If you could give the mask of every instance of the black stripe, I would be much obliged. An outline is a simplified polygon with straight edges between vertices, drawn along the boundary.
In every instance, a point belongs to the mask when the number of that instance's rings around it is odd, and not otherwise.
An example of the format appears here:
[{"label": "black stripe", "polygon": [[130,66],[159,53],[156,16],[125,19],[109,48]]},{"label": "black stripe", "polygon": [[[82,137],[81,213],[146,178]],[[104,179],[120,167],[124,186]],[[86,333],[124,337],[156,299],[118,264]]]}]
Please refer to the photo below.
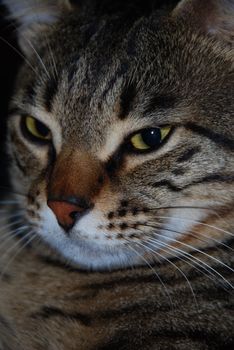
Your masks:
[{"label": "black stripe", "polygon": [[126,84],[121,94],[120,99],[120,111],[118,117],[122,120],[126,118],[131,110],[133,106],[133,103],[136,96],[136,87],[134,83],[130,83]]},{"label": "black stripe", "polygon": [[177,162],[182,163],[180,162],[185,162],[192,158],[193,156],[201,151],[201,148],[197,146],[197,147],[190,148],[186,150],[184,154],[180,156],[177,160]]},{"label": "black stripe", "polygon": [[72,313],[61,310],[59,308],[55,307],[47,306],[43,306],[40,311],[31,314],[30,317],[32,318],[49,319],[55,317],[66,318],[64,319],[74,321],[79,321],[82,325],[86,326],[90,326],[92,322],[91,318],[88,315],[77,312]]},{"label": "black stripe", "polygon": [[25,167],[22,165],[21,164],[18,158],[15,154],[16,153],[13,153],[14,159],[16,163],[17,166],[21,172],[25,175],[27,175],[27,167]]},{"label": "black stripe", "polygon": [[[9,339],[16,341],[16,335],[14,330],[12,327],[12,326],[5,317],[5,314],[4,316],[0,314],[0,349],[3,350],[12,350],[12,348],[9,344]],[[5,343],[6,342],[8,343]]]},{"label": "black stripe", "polygon": [[205,183],[219,182],[222,183],[222,182],[231,183],[234,181],[234,175],[232,174],[225,175],[221,174],[214,174],[206,176],[200,180],[194,181],[194,184]]},{"label": "black stripe", "polygon": [[54,258],[47,256],[40,255],[38,254],[37,256],[40,261],[53,267],[55,267],[63,270],[67,272],[74,273],[82,273],[87,275],[90,272],[73,267],[69,265],[64,262]]},{"label": "black stripe", "polygon": [[78,33],[79,40],[81,45],[76,53],[69,58],[68,79],[69,86],[69,90],[71,90],[74,85],[74,78],[76,75],[78,67],[78,63],[81,57],[82,57],[82,53],[84,53],[94,35],[97,35],[99,30],[103,29],[101,24],[97,21],[93,21],[90,23],[86,23],[80,26]]},{"label": "black stripe", "polygon": [[97,350],[125,350],[130,349],[130,339],[133,337],[137,337],[134,339],[139,339],[139,335],[136,335],[135,332],[133,334],[132,330],[129,329],[129,331],[119,331],[115,333],[113,337],[109,340],[108,341],[104,340],[105,342],[105,344],[103,344],[95,348]]},{"label": "black stripe", "polygon": [[[113,309],[109,308],[109,309],[102,312],[98,312],[95,316],[95,319],[100,320],[117,320],[117,318],[122,318],[126,316],[131,317],[131,315],[139,315],[139,319],[140,319],[140,315],[143,319],[147,317],[152,317],[155,313],[160,312],[170,312],[172,307],[170,301],[170,300],[166,294],[165,297],[165,301],[164,303],[156,304],[154,299],[153,297],[151,301],[149,297],[148,296],[147,301],[135,302],[134,301],[128,305],[123,307],[118,306],[120,307]],[[187,291],[186,294],[187,296]]]},{"label": "black stripe", "polygon": [[229,175],[211,174],[213,175],[209,175],[197,180],[195,180],[190,183],[183,186],[179,186],[173,183],[169,180],[162,180],[154,183],[153,186],[154,187],[166,187],[170,190],[174,192],[182,191],[183,190],[189,187],[197,184],[208,183],[221,183],[225,182],[228,183],[232,183],[234,180],[234,175],[230,174]]},{"label": "black stripe", "polygon": [[116,72],[115,73],[113,77],[112,77],[108,83],[108,84],[103,93],[102,92],[101,100],[105,100],[106,96],[110,90],[112,90],[116,81],[125,74],[129,70],[129,66],[127,62],[123,62]]},{"label": "black stripe", "polygon": [[175,185],[171,182],[168,180],[160,180],[162,181],[155,182],[153,185],[153,187],[166,187],[170,190],[174,192],[180,191],[184,188],[179,187]]},{"label": "black stripe", "polygon": [[78,62],[79,58],[77,58],[75,63],[70,66],[68,72],[68,79],[69,87],[70,89],[72,85],[73,86],[73,84],[72,84],[75,76],[77,72],[77,60]]},{"label": "black stripe", "polygon": [[0,270],[1,280],[3,282],[8,283],[12,281],[13,277],[13,276],[7,273],[4,273],[6,272]]},{"label": "black stripe", "polygon": [[37,96],[36,88],[36,84],[34,80],[33,82],[32,82],[26,86],[23,98],[24,103],[28,103],[32,105],[35,105],[35,101]]},{"label": "black stripe", "polygon": [[54,77],[52,77],[47,83],[47,85],[44,92],[44,103],[47,111],[50,112],[52,108],[53,100],[58,90],[58,79]]},{"label": "black stripe", "polygon": [[[145,328],[143,333],[140,325],[128,325],[130,329],[117,331],[112,338],[102,345],[96,348],[96,350],[122,350],[139,349],[143,350],[156,349],[166,349],[170,350],[188,349],[188,344],[190,349],[201,349],[224,350],[232,349],[234,343],[232,332],[227,337],[227,332],[219,332],[211,327],[211,330],[200,326],[194,323],[192,329],[190,322],[186,323],[188,329],[184,329],[184,326],[172,327],[171,323],[165,322],[165,327],[158,327],[158,330]],[[156,329],[157,326],[151,324],[151,328],[153,325]]]},{"label": "black stripe", "polygon": [[174,108],[176,103],[176,100],[174,96],[170,95],[166,95],[161,94],[163,95],[158,95],[151,97],[145,108],[143,113],[147,116],[148,115],[155,112],[155,110],[160,109],[165,109]]},{"label": "black stripe", "polygon": [[[122,277],[115,276],[121,269],[108,272],[109,277],[112,273],[113,275],[112,280],[97,282],[85,285],[84,287],[80,286],[80,289],[88,289],[96,291],[103,290],[107,290],[115,288],[117,286],[121,286],[137,284],[146,284],[155,283],[155,278],[156,278],[154,273],[148,273],[148,268],[144,275],[137,275]],[[54,259],[54,258],[37,255],[41,262],[51,265],[53,267],[59,268],[69,273],[76,273],[88,275],[93,275],[93,271],[82,270],[78,268],[72,267],[59,260]],[[165,276],[161,276],[159,272],[158,275],[165,283],[172,284],[173,281]],[[105,275],[107,271],[103,270],[104,271],[98,271],[98,275]],[[156,262],[151,265],[155,266],[160,265]],[[124,271],[126,272],[127,270],[125,267]]]},{"label": "black stripe", "polygon": [[27,114],[24,112],[26,111],[17,106],[13,106],[9,108],[8,117],[9,117],[17,115],[21,116]]},{"label": "black stripe", "polygon": [[195,132],[208,138],[213,141],[213,142],[222,146],[225,148],[233,151],[234,149],[234,140],[228,138],[221,134],[217,133],[214,132],[209,129],[192,123],[188,123],[185,127]]},{"label": "black stripe", "polygon": [[[155,274],[149,274],[151,275],[135,276],[130,277],[130,276],[119,278],[115,278],[109,281],[103,281],[99,283],[94,283],[86,285],[85,288],[96,290],[110,290],[116,287],[117,286],[126,286],[134,284],[142,284],[155,283]],[[159,276],[162,278],[163,280],[163,276]]]},{"label": "black stripe", "polygon": [[[13,151],[11,155],[9,156],[13,162],[15,162],[20,171],[25,175],[27,174],[27,170],[28,170],[26,166],[23,166],[19,160],[17,155],[16,152]],[[14,133],[10,133],[10,137],[13,142],[15,141],[15,134],[17,138],[17,135]]]},{"label": "black stripe", "polygon": [[180,168],[172,170],[172,174],[176,175],[177,176],[184,175],[186,172],[186,170],[182,168]]}]

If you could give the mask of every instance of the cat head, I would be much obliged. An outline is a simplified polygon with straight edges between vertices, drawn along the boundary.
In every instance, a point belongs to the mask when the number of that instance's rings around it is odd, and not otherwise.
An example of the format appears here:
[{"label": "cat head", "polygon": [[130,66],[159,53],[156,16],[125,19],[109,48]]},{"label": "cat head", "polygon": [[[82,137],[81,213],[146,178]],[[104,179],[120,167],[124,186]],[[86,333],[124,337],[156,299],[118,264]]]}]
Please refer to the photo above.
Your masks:
[{"label": "cat head", "polygon": [[[200,0],[183,0],[175,8],[161,9],[156,7],[153,11],[140,15],[133,7],[110,14],[88,11],[86,7],[72,5],[67,1],[5,1],[6,5],[18,23],[19,42],[25,57],[25,63],[19,73],[8,123],[8,153],[12,160],[9,173],[14,191],[26,194],[18,200],[25,219],[35,232],[68,259],[83,267],[94,268],[112,268],[150,263],[156,260],[180,255],[212,245],[227,238],[227,232],[233,225],[231,210],[234,197],[233,182],[234,148],[233,107],[233,14],[234,10],[232,1],[207,0],[205,7]],[[220,213],[226,217],[226,223],[219,224]]]}]

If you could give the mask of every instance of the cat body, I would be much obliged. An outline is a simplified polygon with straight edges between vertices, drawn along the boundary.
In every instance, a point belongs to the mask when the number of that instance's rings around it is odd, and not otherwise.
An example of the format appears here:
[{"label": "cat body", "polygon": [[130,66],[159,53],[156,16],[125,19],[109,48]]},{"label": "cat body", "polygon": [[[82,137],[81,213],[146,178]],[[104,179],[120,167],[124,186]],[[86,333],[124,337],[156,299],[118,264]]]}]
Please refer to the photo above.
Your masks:
[{"label": "cat body", "polygon": [[[1,309],[0,328],[1,350],[19,350],[44,349],[68,350],[127,349],[135,349],[176,350],[187,349],[198,350],[203,349],[224,350],[233,348],[233,295],[223,283],[214,283],[214,277],[199,272],[191,265],[182,261],[156,265],[151,270],[148,266],[109,272],[89,272],[70,267],[48,251],[38,252],[34,249],[26,248],[14,261],[6,272],[1,284],[0,311]],[[209,257],[197,254],[196,258],[204,261],[212,268],[219,271],[229,282],[233,283],[233,275],[227,268],[220,268],[218,262],[211,263]],[[205,252],[227,264],[232,264],[229,250],[212,248]]]},{"label": "cat body", "polygon": [[[191,0],[162,2],[158,1],[120,3],[90,1],[76,6],[67,1],[19,2],[9,0],[4,2],[18,23],[19,44],[25,56],[25,63],[19,72],[9,114],[7,149],[11,162],[9,173],[11,178],[14,206],[8,211],[12,226],[2,247],[1,267],[0,317],[2,349],[189,349],[229,349],[233,344],[233,316],[231,312],[233,283],[232,254],[234,188],[233,183],[234,150],[233,97],[233,16],[234,10],[233,1],[211,0],[204,3],[198,0]],[[13,248],[21,247],[20,251],[12,257]]]}]

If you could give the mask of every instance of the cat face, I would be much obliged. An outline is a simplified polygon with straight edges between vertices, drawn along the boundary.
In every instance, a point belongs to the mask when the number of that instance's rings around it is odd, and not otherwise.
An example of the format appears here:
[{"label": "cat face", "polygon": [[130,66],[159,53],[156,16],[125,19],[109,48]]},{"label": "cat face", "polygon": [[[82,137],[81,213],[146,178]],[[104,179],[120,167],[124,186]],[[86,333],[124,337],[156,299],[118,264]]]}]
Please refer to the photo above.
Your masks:
[{"label": "cat face", "polygon": [[[97,269],[115,268],[149,263],[178,255],[182,256],[226,239],[233,224],[231,209],[234,197],[233,182],[234,149],[233,136],[233,99],[230,93],[233,89],[233,54],[230,42],[231,33],[226,16],[225,39],[215,16],[210,23],[205,13],[191,24],[190,20],[200,9],[200,1],[183,1],[164,19],[157,11],[149,16],[140,17],[117,15],[92,16],[79,9],[68,8],[62,3],[61,8],[48,0],[47,6],[38,7],[38,23],[34,23],[28,11],[19,32],[20,42],[27,59],[19,74],[8,127],[8,153],[12,160],[10,174],[14,191],[25,194],[18,202],[23,211],[25,220],[34,228],[35,232],[66,258],[82,267]],[[233,10],[231,3],[210,1],[209,12],[213,5],[224,16],[224,5]],[[226,217],[226,223],[219,224],[220,214]],[[11,10],[15,11],[14,2],[10,2]],[[197,22],[204,24],[197,30]],[[60,10],[64,17],[59,20]]]}]

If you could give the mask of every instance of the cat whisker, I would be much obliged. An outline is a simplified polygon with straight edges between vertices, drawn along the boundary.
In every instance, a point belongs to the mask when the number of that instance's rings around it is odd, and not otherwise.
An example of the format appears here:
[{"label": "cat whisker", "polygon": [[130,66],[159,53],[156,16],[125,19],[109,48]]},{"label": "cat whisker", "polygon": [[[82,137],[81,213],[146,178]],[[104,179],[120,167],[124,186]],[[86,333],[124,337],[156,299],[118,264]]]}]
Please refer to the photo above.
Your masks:
[{"label": "cat whisker", "polygon": [[[17,211],[17,213],[10,213],[8,212],[7,214],[7,211],[5,216],[0,219],[0,224],[5,221],[8,221],[13,219],[14,218],[21,217],[23,213],[23,211],[19,212],[21,211]],[[0,213],[1,215],[1,210]],[[0,228],[1,230],[1,226]]]},{"label": "cat whisker", "polygon": [[4,234],[0,234],[0,248],[2,249],[12,237],[16,237],[20,234],[24,232],[25,230],[29,228],[29,225],[23,225],[23,222],[22,225],[20,227],[14,228],[13,229],[9,231],[8,229]]},{"label": "cat whisker", "polygon": [[[174,304],[173,303],[169,292],[168,289],[162,279],[150,263],[139,253],[130,245],[127,246],[127,248],[132,250],[135,254],[141,258],[153,272],[163,287],[165,291],[166,295],[169,299],[172,309],[174,308]],[[126,239],[127,242],[132,243],[130,240]]]},{"label": "cat whisker", "polygon": [[173,219],[181,221],[185,221],[200,225],[214,229],[220,232],[225,233],[231,236],[234,236],[234,233],[228,231],[212,225],[207,224],[197,220],[185,218],[184,217],[166,216],[160,216],[156,215],[158,216],[154,216],[154,218],[159,219]]},{"label": "cat whisker", "polygon": [[148,208],[149,211],[163,210],[180,209],[188,209],[188,210],[192,209],[205,210],[214,212],[214,209],[208,207],[200,206],[186,206],[183,205],[179,206],[163,206],[151,208]]},{"label": "cat whisker", "polygon": [[8,238],[12,238],[12,237],[16,236],[25,230],[29,228],[29,226],[28,225],[24,225],[17,228],[13,228],[15,229],[6,232],[5,234],[1,235],[0,236],[0,240],[1,244],[0,247],[1,249],[3,245],[4,246],[8,241]]},{"label": "cat whisker", "polygon": [[[14,238],[18,235],[18,231],[16,234],[12,234],[10,238],[14,244],[7,250],[1,255],[1,259],[2,259],[10,253],[8,252],[10,252],[19,244],[29,236],[29,232],[31,233],[34,231],[31,228],[30,231],[28,232],[24,235],[18,240],[14,240]],[[9,239],[8,240],[9,242]],[[1,247],[2,249],[2,246]]]},{"label": "cat whisker", "polygon": [[[10,212],[9,208],[7,209],[0,209],[0,215],[2,215],[6,214],[5,218],[8,219],[9,217],[11,212]],[[17,212],[22,212],[23,214],[23,210],[16,209],[19,211]]]},{"label": "cat whisker", "polygon": [[0,40],[4,42],[7,45],[16,53],[20,56],[23,60],[32,70],[36,75],[37,73],[35,67],[33,67],[33,66],[30,62],[26,57],[25,55],[24,55],[16,48],[9,42],[1,36],[0,35]]},{"label": "cat whisker", "polygon": [[158,252],[152,249],[146,245],[142,243],[138,242],[137,243],[137,244],[142,246],[143,248],[147,249],[147,250],[152,252],[161,258],[166,261],[179,271],[180,273],[185,279],[188,285],[190,290],[191,290],[192,295],[196,305],[198,306],[195,294],[192,286],[188,278],[184,272],[175,264],[167,258]]},{"label": "cat whisker", "polygon": [[[166,228],[159,224],[159,225],[152,224],[152,227],[156,228],[160,230],[177,233],[183,235],[188,235],[193,237],[200,241],[205,243],[209,243],[209,241],[213,241],[214,242],[218,245],[221,245],[226,248],[232,251],[234,251],[234,249],[226,244],[212,237],[208,236],[203,233],[189,230],[188,232],[179,231],[171,228],[168,228],[168,224]],[[207,239],[201,239],[199,236],[206,238]],[[147,225],[149,224],[148,222]]]},{"label": "cat whisker", "polygon": [[[178,243],[184,246],[192,249],[192,250],[204,255],[209,258],[217,262],[225,267],[231,271],[234,272],[234,270],[230,267],[218,259],[197,248],[192,246],[191,245],[180,241],[170,237],[170,241],[171,240],[176,243]],[[169,228],[168,230],[170,231]],[[171,232],[173,232],[172,230]]]},{"label": "cat whisker", "polygon": [[1,200],[0,203],[1,206],[5,206],[12,205],[13,206],[19,204],[19,201],[17,200]]},{"label": "cat whisker", "polygon": [[[172,255],[179,260],[183,261],[187,264],[201,273],[214,282],[217,280],[217,275],[212,272],[207,268],[203,266],[199,263],[193,259],[192,255],[178,248],[173,247],[168,244],[164,242],[160,242],[156,239],[151,238],[147,237],[147,242],[151,242],[153,243],[149,243],[159,248],[166,253],[168,249],[169,250],[176,254]],[[228,290],[224,285],[224,288],[227,292]],[[184,259],[180,256],[183,255]],[[165,249],[161,248],[163,247],[167,248]],[[212,279],[211,275],[212,276],[214,277]],[[185,260],[188,259],[189,261]],[[206,271],[207,273],[203,272]]]},{"label": "cat whisker", "polygon": [[[4,256],[9,255],[10,251],[11,252],[26,239],[26,241],[16,252],[8,261],[1,272],[0,277],[0,281],[3,278],[6,272],[10,265],[21,252],[24,248],[25,248],[35,239],[37,235],[35,234],[33,230],[31,230],[23,237],[12,246],[1,258],[1,260]],[[31,235],[33,236],[29,239],[27,238],[31,236]]]},{"label": "cat whisker", "polygon": [[[188,247],[192,249],[192,251],[195,251],[205,256],[218,263],[218,264],[223,266],[232,272],[234,272],[234,270],[229,266],[224,263],[220,260],[212,256],[201,250],[190,245],[175,239],[170,237],[170,240],[173,242],[181,244],[183,246],[184,246]],[[175,248],[187,255],[188,254],[192,259],[197,261],[201,263],[210,269],[216,274],[220,277],[233,289],[234,289],[234,286],[219,273],[219,272],[209,265],[202,260],[192,255],[188,252],[186,252],[178,248]],[[160,233],[154,232],[154,235],[161,236],[161,234]],[[155,227],[151,225],[148,225],[148,227],[156,228],[157,229],[159,227]]]},{"label": "cat whisker", "polygon": [[[217,277],[214,273],[210,272],[206,267],[200,265],[200,263],[197,263],[194,259],[190,257],[192,255],[178,248],[176,248],[170,245],[165,242],[161,242],[155,238],[152,238],[152,236],[148,236],[147,238],[147,242],[150,241],[157,243],[157,246],[161,245],[162,246],[164,246],[169,250],[176,254],[173,255],[173,257],[185,262],[186,263],[200,272],[213,281],[216,281]],[[161,237],[161,234],[158,232],[153,232],[154,237],[156,235],[160,237]],[[191,263],[190,263],[186,260],[182,258],[181,259],[181,255],[185,257],[189,260],[193,262]],[[146,233],[142,230],[137,230],[144,234]],[[150,226],[148,227],[159,228],[156,226]],[[160,248],[160,249],[166,252],[166,250],[161,249],[161,247]],[[215,278],[213,278],[208,275],[211,275]],[[201,269],[200,269],[196,266],[198,265]],[[207,274],[203,271],[204,269],[207,273]],[[179,254],[179,255],[177,254],[178,252]]]},{"label": "cat whisker", "polygon": [[8,192],[6,193],[8,193],[21,196],[26,197],[27,197],[27,194],[17,191],[16,191],[11,188],[7,186],[0,185],[0,189],[2,189],[6,191]]},{"label": "cat whisker", "polygon": [[31,41],[27,40],[29,39],[24,38],[27,42],[28,44],[31,48],[35,54],[37,58],[45,72],[48,78],[51,79],[50,73],[49,72],[43,61],[43,60],[38,52],[35,48]]},{"label": "cat whisker", "polygon": [[55,77],[53,78],[57,79],[59,75],[58,72],[56,65],[55,59],[53,53],[53,51],[52,51],[50,43],[49,43],[47,35],[45,34],[44,36],[46,44],[46,45],[48,48],[49,55],[52,65],[53,70],[52,68],[53,77]]},{"label": "cat whisker", "polygon": [[3,232],[11,227],[15,225],[17,225],[21,223],[23,223],[23,217],[22,219],[14,221],[5,225],[1,227],[0,228],[0,238],[1,236],[1,232]]},{"label": "cat whisker", "polygon": [[[40,55],[30,40],[26,38],[26,36],[21,33],[21,35],[28,44],[35,54],[38,60],[46,74],[49,79],[51,78],[50,74],[42,59]],[[17,18],[24,17],[27,12],[26,9],[25,9],[23,13],[21,14],[22,15],[18,14]],[[26,63],[28,62],[25,56],[19,52],[17,53],[24,59]],[[12,26],[15,27],[16,31],[18,30],[16,26],[12,23]],[[36,73],[37,73],[34,67],[33,71]],[[32,68],[32,66],[29,61],[29,63],[31,68]],[[31,7],[29,7],[28,10],[31,10]],[[39,9],[39,6],[37,6],[37,9]],[[10,44],[13,49],[14,47]],[[16,52],[18,51],[16,48]]]}]

